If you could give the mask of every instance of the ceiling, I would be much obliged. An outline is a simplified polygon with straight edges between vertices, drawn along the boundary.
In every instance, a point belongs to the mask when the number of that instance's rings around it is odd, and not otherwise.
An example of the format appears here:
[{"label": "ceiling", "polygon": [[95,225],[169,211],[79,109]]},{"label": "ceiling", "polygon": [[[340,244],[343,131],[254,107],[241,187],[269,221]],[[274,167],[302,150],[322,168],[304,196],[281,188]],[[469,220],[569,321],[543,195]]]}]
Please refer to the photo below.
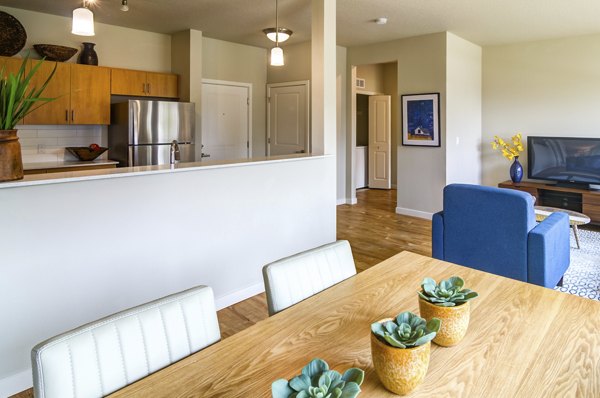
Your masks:
[{"label": "ceiling", "polygon": [[[339,45],[350,47],[443,31],[449,31],[480,45],[490,45],[547,39],[561,37],[600,33],[600,1],[595,0],[343,0],[337,0],[337,39]],[[97,4],[92,8],[98,22],[167,34],[188,29],[201,30],[205,36],[239,43],[269,48],[270,43],[261,32],[263,28],[275,26],[275,0],[128,0],[130,9],[127,13],[119,11],[121,0],[96,0]],[[294,34],[288,44],[310,40],[311,0],[279,0],[280,25],[293,30]],[[0,0],[1,5],[70,17],[72,10],[82,5],[80,0]],[[388,17],[388,25],[377,25],[372,21],[378,17]]]}]

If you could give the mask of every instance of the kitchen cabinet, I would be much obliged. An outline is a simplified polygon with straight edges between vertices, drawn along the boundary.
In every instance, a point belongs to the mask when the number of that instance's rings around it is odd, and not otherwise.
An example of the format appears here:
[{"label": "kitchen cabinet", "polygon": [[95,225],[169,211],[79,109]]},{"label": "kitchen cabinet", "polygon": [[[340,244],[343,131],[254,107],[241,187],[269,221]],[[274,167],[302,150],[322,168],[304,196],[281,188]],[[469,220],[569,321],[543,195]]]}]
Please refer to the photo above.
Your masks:
[{"label": "kitchen cabinet", "polygon": [[[33,77],[30,84],[31,87],[41,87],[56,66],[56,71],[52,79],[42,94],[44,98],[55,98],[55,100],[45,103],[41,106],[42,102],[34,104],[32,108],[38,108],[24,117],[24,124],[51,124],[53,125],[69,123],[70,98],[70,68],[69,64],[53,62],[42,62],[37,72]],[[30,61],[28,66],[29,70],[34,64],[40,61]]]},{"label": "kitchen cabinet", "polygon": [[[17,74],[22,63],[22,59],[9,57],[0,56],[0,71],[3,71],[3,75],[0,78],[4,78],[4,76],[8,76],[9,73],[15,75]],[[17,125],[23,124],[23,121],[19,121]]]},{"label": "kitchen cabinet", "polygon": [[17,73],[21,65],[23,59],[8,57],[0,56],[0,70],[5,67],[4,72],[4,74],[7,75],[10,73],[15,74]]},{"label": "kitchen cabinet", "polygon": [[71,75],[70,79],[71,87],[71,124],[89,124],[110,125],[110,68],[86,65],[71,64]]},{"label": "kitchen cabinet", "polygon": [[111,94],[118,95],[170,98],[178,98],[178,75],[165,73],[148,72],[142,71],[112,68],[111,73]]},{"label": "kitchen cabinet", "polygon": [[25,117],[24,123],[29,125],[50,124],[82,124],[105,125],[110,124],[110,69],[96,66],[44,61],[32,80],[32,84],[38,86],[42,85],[56,65],[56,72],[43,94],[44,97],[56,99],[40,107]]}]

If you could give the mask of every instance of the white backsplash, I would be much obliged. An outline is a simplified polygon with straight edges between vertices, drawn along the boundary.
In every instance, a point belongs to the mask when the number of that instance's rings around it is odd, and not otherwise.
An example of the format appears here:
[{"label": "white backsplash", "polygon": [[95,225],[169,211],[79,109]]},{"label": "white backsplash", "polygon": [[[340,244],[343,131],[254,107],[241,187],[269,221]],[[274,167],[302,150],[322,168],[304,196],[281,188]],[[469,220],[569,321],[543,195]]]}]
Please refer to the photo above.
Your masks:
[{"label": "white backsplash", "polygon": [[[77,146],[88,146],[93,143],[106,147],[107,145],[107,126],[97,125],[23,125],[17,126],[20,145],[21,145],[23,163],[33,163],[63,161],[73,161],[78,160],[65,149],[66,147]],[[108,150],[98,158],[99,159],[108,159]]]}]

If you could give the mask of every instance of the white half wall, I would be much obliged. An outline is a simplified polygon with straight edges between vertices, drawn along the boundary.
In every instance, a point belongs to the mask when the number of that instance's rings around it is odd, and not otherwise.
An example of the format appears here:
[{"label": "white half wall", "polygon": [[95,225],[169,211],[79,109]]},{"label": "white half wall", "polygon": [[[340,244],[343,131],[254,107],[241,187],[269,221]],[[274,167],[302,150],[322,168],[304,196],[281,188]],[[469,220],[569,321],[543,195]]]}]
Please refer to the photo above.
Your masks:
[{"label": "white half wall", "polygon": [[[503,181],[508,180],[510,163],[497,151],[492,150],[490,143],[495,134],[507,139],[518,132],[522,132],[524,141],[528,135],[539,136],[600,137],[600,34],[508,45],[483,47],[483,184],[494,186]],[[527,168],[527,157],[525,152],[520,158],[522,165]]]},{"label": "white half wall", "polygon": [[333,155],[195,169],[177,172],[0,189],[0,218],[3,226],[0,230],[0,290],[3,298],[0,302],[0,384],[0,396],[12,395],[31,386],[30,351],[35,344],[60,333],[118,311],[197,285],[210,285],[214,290],[217,303],[224,306],[251,296],[262,290],[261,266],[279,258],[334,241],[336,237],[336,161]]}]

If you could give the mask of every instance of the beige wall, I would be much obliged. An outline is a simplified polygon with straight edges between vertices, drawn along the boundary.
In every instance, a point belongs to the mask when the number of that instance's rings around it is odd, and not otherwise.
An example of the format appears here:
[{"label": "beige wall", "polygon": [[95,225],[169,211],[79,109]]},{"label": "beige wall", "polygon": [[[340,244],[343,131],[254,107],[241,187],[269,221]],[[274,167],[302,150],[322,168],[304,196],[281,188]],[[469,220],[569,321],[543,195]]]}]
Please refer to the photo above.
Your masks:
[{"label": "beige wall", "polygon": [[[95,22],[96,37],[84,37],[71,34],[71,18],[0,6],[0,10],[7,12],[19,20],[26,30],[28,38],[22,55],[31,48],[32,57],[39,57],[32,45],[42,43],[63,45],[81,49],[81,43],[87,41],[97,43],[95,48],[99,59],[99,65],[162,72],[171,72],[171,36],[167,35],[103,24]],[[70,62],[77,62],[77,55],[72,58]]]},{"label": "beige wall", "polygon": [[[483,53],[483,184],[494,185],[509,178],[508,172],[509,164],[500,154],[491,150],[490,143],[495,134],[506,138],[520,131],[524,135],[549,136],[600,137],[600,35],[593,35],[510,45],[485,47]],[[521,163],[526,167],[527,163],[526,154],[522,154]]]},{"label": "beige wall", "polygon": [[202,44],[202,78],[207,79],[212,79],[248,83],[252,83],[252,132],[253,156],[264,156],[266,147],[266,94],[267,72],[267,49],[203,37]]},{"label": "beige wall", "polygon": [[283,45],[285,65],[281,66],[270,66],[269,62],[267,62],[267,83],[277,83],[306,80],[311,80],[311,41],[300,43],[287,45]]},{"label": "beige wall", "polygon": [[481,144],[482,122],[481,112],[482,106],[482,48],[451,33],[447,33],[447,62],[446,125],[446,184],[455,183],[481,184]]},{"label": "beige wall", "polygon": [[365,80],[365,88],[361,90],[377,93],[386,94],[385,89],[384,64],[368,64],[366,65],[358,65],[357,68],[356,75],[357,79],[360,78]]},{"label": "beige wall", "polygon": [[[393,62],[397,62],[398,90],[397,96],[408,94],[437,92],[441,93],[441,120],[445,121],[446,67],[446,33],[433,34],[371,45],[348,48],[348,69],[350,73],[353,65],[358,65]],[[426,217],[442,208],[442,191],[445,184],[446,171],[445,144],[442,139],[441,148],[406,147],[398,146],[397,168],[398,212]],[[350,101],[353,95],[353,82],[348,82]],[[347,107],[349,116],[351,114],[352,102]],[[355,137],[350,137],[352,147],[355,143]],[[445,135],[444,123],[442,123],[442,136]],[[353,158],[353,151],[348,151],[349,157]],[[347,167],[352,167],[352,161],[349,159]],[[355,195],[353,191],[348,195]],[[347,121],[351,126],[351,120]],[[355,187],[351,186],[350,191]]]}]

